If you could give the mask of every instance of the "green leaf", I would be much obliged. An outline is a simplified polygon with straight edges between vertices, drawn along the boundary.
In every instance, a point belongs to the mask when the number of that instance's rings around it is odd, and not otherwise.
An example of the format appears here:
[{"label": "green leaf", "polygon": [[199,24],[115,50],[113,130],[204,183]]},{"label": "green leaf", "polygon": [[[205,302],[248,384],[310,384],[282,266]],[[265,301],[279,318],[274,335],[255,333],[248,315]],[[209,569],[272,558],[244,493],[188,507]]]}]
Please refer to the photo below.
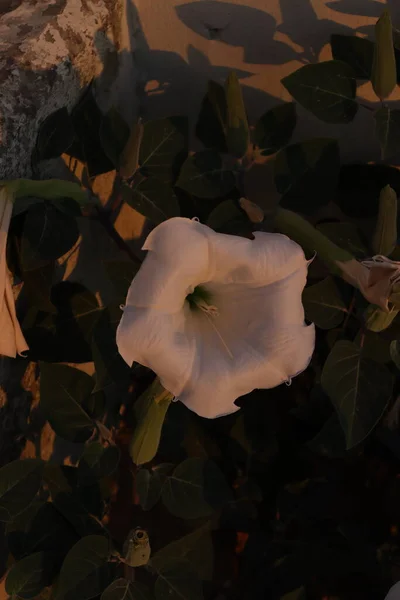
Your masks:
[{"label": "green leaf", "polygon": [[73,546],[67,555],[62,566],[58,583],[56,600],[88,600],[102,593],[109,583],[107,570],[105,568],[110,552],[110,545],[108,539],[102,536],[92,535],[83,538]]},{"label": "green leaf", "polygon": [[296,108],[294,103],[287,103],[279,105],[268,111],[260,118],[256,125],[255,130],[254,137],[257,147],[261,150],[261,154],[265,156],[270,155],[275,153],[288,144],[291,138],[297,122]]},{"label": "green leaf", "polygon": [[119,173],[123,178],[128,179],[135,174],[139,166],[139,157],[141,145],[143,137],[144,129],[143,121],[140,117],[134,125],[126,143],[123,149],[119,167]]},{"label": "green leaf", "polygon": [[246,112],[243,99],[241,87],[236,73],[232,71],[229,75],[226,84],[227,119],[226,130],[226,140],[229,153],[237,158],[242,158],[246,153],[248,149],[250,140],[249,135],[249,129]]},{"label": "green leaf", "polygon": [[376,94],[381,101],[385,100],[392,92],[395,87],[397,82],[396,61],[393,41],[392,24],[389,11],[385,9],[375,26],[375,41],[373,63],[371,77],[372,86]]},{"label": "green leaf", "polygon": [[140,170],[146,176],[154,176],[164,182],[168,182],[173,183],[178,173],[182,163],[187,158],[188,146],[188,122],[186,117],[172,117],[168,118],[155,120],[145,123],[144,128],[143,136],[140,148],[139,158]]},{"label": "green leaf", "polygon": [[323,389],[329,396],[338,414],[340,422],[346,437],[346,447],[350,449],[364,440],[379,421],[389,401],[392,392],[393,382],[391,374],[385,365],[379,364],[363,356],[361,349],[352,342],[343,340],[336,343],[329,355],[324,366],[321,379]]},{"label": "green leaf", "polygon": [[137,465],[141,465],[152,460],[157,452],[160,440],[162,428],[166,414],[172,399],[171,394],[164,389],[157,378],[146,391],[140,397],[135,404],[134,408],[136,419],[136,426],[130,444],[130,455],[133,461]]},{"label": "green leaf", "polygon": [[390,343],[390,357],[393,362],[400,371],[400,345],[399,340],[392,340]]},{"label": "green leaf", "polygon": [[43,588],[51,583],[52,567],[53,567],[50,555],[43,552],[37,552],[26,557],[14,564],[8,574],[5,583],[5,589],[7,593],[14,598],[16,597],[25,599],[36,598]]},{"label": "green leaf", "polygon": [[383,106],[377,110],[374,116],[376,133],[381,147],[381,158],[383,160],[397,156],[400,151],[400,109],[392,109],[388,106]]},{"label": "green leaf", "polygon": [[356,83],[355,74],[351,66],[341,61],[332,60],[324,62],[306,65],[283,79],[282,83],[287,90],[300,105],[324,122],[336,124],[348,123],[352,121],[357,113],[358,107],[356,100]]},{"label": "green leaf", "polygon": [[161,495],[162,481],[157,471],[150,471],[146,469],[140,469],[137,473],[135,481],[135,488],[138,495],[140,504],[143,510],[147,511],[152,509],[158,501]]},{"label": "green leaf", "polygon": [[223,153],[227,153],[226,138],[225,133],[226,129],[227,111],[227,104],[226,93],[224,87],[211,79],[208,83],[208,90],[203,100],[196,126],[196,135],[206,148],[211,148]]},{"label": "green leaf", "polygon": [[213,199],[225,196],[228,192],[232,191],[235,186],[235,178],[232,169],[233,165],[222,157],[214,150],[205,150],[188,157],[181,169],[176,185],[187,192],[201,198]]},{"label": "green leaf", "polygon": [[21,259],[23,270],[29,270],[36,269],[45,265],[50,261],[59,258],[68,252],[74,245],[77,241],[79,236],[79,229],[75,218],[59,211],[56,206],[49,202],[45,202],[35,205],[28,209],[25,219],[21,243]]},{"label": "green leaf", "polygon": [[113,285],[117,294],[116,300],[120,303],[124,303],[131,283],[138,270],[138,266],[132,261],[121,261],[111,260],[104,263],[107,274]]},{"label": "green leaf", "polygon": [[390,346],[391,340],[376,332],[360,329],[354,340],[354,344],[361,345],[361,340],[363,337],[363,342],[361,350],[363,355],[364,356],[376,362],[384,364],[390,361]]},{"label": "green leaf", "polygon": [[153,598],[147,587],[140,583],[135,581],[130,581],[123,578],[119,578],[109,585],[104,591],[101,596],[101,600],[152,600]]},{"label": "green leaf", "polygon": [[379,201],[379,210],[378,217],[372,241],[372,248],[375,254],[387,256],[394,250],[397,240],[397,193],[388,185],[381,190]]},{"label": "green leaf", "polygon": [[368,80],[371,78],[374,50],[374,44],[370,40],[354,36],[350,36],[338,34],[333,34],[330,39],[332,54],[334,60],[342,61],[350,65],[354,69],[354,74],[357,79]]},{"label": "green leaf", "polygon": [[109,476],[117,469],[120,457],[120,453],[118,447],[114,446],[109,446],[105,447],[98,442],[93,442],[86,446],[79,462],[78,473],[79,483],[82,485],[90,485],[94,479],[98,479]]},{"label": "green leaf", "polygon": [[365,321],[365,325],[368,330],[378,333],[385,330],[389,328],[393,322],[399,312],[398,309],[393,308],[388,312],[384,311],[380,308],[370,304],[365,311],[363,317]]},{"label": "green leaf", "polygon": [[204,600],[202,585],[201,581],[189,570],[187,570],[185,564],[177,564],[170,569],[159,574],[155,586],[155,594],[156,600]]},{"label": "green leaf", "polygon": [[358,229],[354,224],[343,222],[325,222],[317,225],[316,228],[329,238],[333,242],[341,248],[345,249],[358,258],[364,258],[368,253],[368,251],[361,239]]},{"label": "green leaf", "polygon": [[130,136],[130,129],[124,119],[116,109],[115,107],[111,107],[103,117],[101,122],[100,133],[99,132],[102,148],[116,169],[120,164],[121,160],[121,156],[128,141]]},{"label": "green leaf", "polygon": [[44,415],[57,435],[69,441],[76,442],[84,442],[90,438],[94,428],[94,424],[82,407],[82,403],[86,401],[92,392],[94,383],[93,379],[85,373],[69,366],[40,362],[40,407]]},{"label": "green leaf", "polygon": [[70,147],[74,140],[75,134],[73,124],[70,116],[66,107],[62,107],[49,115],[40,125],[37,137],[35,151],[36,151],[35,158],[39,161],[59,157]]},{"label": "green leaf", "polygon": [[347,310],[346,306],[342,299],[333,277],[329,276],[328,277],[314,285],[305,288],[303,293],[302,300],[304,305],[306,317],[309,321],[314,322],[316,326],[322,329],[331,329],[340,325]]},{"label": "green leaf", "polygon": [[225,200],[219,204],[210,213],[206,224],[211,228],[217,231],[225,230],[228,225],[233,221],[244,220],[244,216],[243,213],[238,206],[237,203],[232,200]]},{"label": "green leaf", "polygon": [[185,564],[187,570],[190,570],[198,576],[201,580],[211,581],[212,579],[214,564],[214,552],[210,530],[212,523],[208,523],[179,539],[165,546],[154,555],[151,560],[150,566],[158,572],[162,572],[174,567],[177,564]]},{"label": "green leaf", "polygon": [[156,224],[159,224],[167,219],[180,215],[180,211],[179,204],[173,189],[170,185],[154,177],[147,178],[139,174],[130,186],[124,185],[122,189],[122,196],[124,201],[141,214]]},{"label": "green leaf", "polygon": [[172,474],[167,476],[162,488],[162,500],[167,509],[174,515],[186,519],[192,519],[210,516],[214,511],[232,499],[232,494],[221,471],[213,461],[196,458],[188,458],[176,467]]},{"label": "green leaf", "polygon": [[300,143],[290,145],[278,152],[274,164],[274,176],[276,188],[282,196],[281,203],[283,207],[307,214],[311,214],[317,209],[329,203],[334,196],[340,172],[340,161],[339,150],[336,140],[325,138],[317,138]]},{"label": "green leaf", "polygon": [[22,460],[16,460],[7,464],[0,469],[0,521],[10,521],[17,515],[26,509],[33,501],[40,487],[44,462],[39,459],[26,459]]}]

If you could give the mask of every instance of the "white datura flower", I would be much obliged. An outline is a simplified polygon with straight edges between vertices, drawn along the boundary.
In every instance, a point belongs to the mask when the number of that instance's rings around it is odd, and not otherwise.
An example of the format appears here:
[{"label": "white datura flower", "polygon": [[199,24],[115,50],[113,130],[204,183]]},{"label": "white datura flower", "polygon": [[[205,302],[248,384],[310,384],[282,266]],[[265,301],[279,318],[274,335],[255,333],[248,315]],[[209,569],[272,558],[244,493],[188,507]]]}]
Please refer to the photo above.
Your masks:
[{"label": "white datura flower", "polygon": [[400,582],[398,582],[390,589],[386,597],[385,596],[385,600],[400,600]]},{"label": "white datura flower", "polygon": [[117,330],[117,342],[119,353],[130,366],[135,361],[153,370],[167,390],[190,409],[202,417],[215,418],[237,411],[236,399],[256,389],[269,389],[286,382],[306,369],[313,354],[315,342],[315,327],[305,323],[302,295],[309,265],[300,246],[282,234],[255,232],[253,240],[218,233],[197,221],[176,217],[163,222],[150,233],[143,247],[148,252],[128,291],[124,312]]},{"label": "white datura flower", "polygon": [[12,213],[13,206],[10,194],[5,186],[0,188],[0,304],[0,355],[15,358],[17,354],[23,354],[28,348],[20,327],[16,314],[15,303],[12,289],[11,276],[7,267],[6,258],[6,248],[8,231]]}]

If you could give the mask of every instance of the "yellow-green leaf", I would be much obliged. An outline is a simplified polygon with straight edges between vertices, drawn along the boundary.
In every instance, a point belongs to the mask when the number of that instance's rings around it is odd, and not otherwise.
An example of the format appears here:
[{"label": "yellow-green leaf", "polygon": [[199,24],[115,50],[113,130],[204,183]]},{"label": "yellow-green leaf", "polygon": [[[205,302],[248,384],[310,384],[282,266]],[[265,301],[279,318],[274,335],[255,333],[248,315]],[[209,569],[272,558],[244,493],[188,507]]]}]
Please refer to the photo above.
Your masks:
[{"label": "yellow-green leaf", "polygon": [[388,256],[395,249],[397,238],[397,193],[387,184],[380,193],[378,218],[372,242],[373,253]]},{"label": "yellow-green leaf", "polygon": [[375,93],[381,101],[389,97],[397,83],[396,64],[393,41],[392,24],[389,11],[385,9],[375,26],[375,44],[371,80]]},{"label": "yellow-green leaf", "polygon": [[371,331],[375,332],[379,332],[385,330],[390,326],[397,315],[399,310],[392,308],[389,313],[382,310],[382,309],[373,305],[369,305],[366,310],[364,315],[366,328]]}]

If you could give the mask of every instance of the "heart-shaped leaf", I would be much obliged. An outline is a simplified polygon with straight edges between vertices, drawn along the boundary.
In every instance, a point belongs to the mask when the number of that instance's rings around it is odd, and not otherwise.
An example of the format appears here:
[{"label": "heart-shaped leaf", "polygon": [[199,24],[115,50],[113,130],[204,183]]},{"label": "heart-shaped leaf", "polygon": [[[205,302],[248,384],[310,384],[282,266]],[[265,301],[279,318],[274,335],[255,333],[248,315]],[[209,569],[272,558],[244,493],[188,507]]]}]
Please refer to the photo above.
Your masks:
[{"label": "heart-shaped leaf", "polygon": [[155,592],[156,600],[164,600],[168,598],[168,600],[204,600],[202,583],[195,575],[192,571],[187,569],[187,567],[184,563],[174,565],[173,567],[160,573],[156,581],[155,588]]},{"label": "heart-shaped leaf", "polygon": [[124,201],[155,224],[159,224],[169,218],[179,216],[180,212],[179,203],[172,187],[166,183],[154,177],[144,177],[140,173],[132,183],[131,187],[124,185],[122,189],[122,196]]},{"label": "heart-shaped leaf", "polygon": [[207,198],[211,199],[223,197],[235,187],[235,178],[232,169],[232,164],[225,161],[215,150],[206,150],[197,153],[187,158],[182,168],[176,185],[187,192],[201,198]]},{"label": "heart-shaped leaf", "polygon": [[332,55],[335,60],[342,61],[348,64],[353,68],[356,79],[368,80],[371,78],[374,50],[374,43],[367,39],[354,36],[350,36],[338,34],[333,34],[330,41],[331,45]]},{"label": "heart-shaped leaf", "polygon": [[109,585],[104,591],[101,596],[101,600],[153,600],[153,597],[150,593],[147,587],[140,583],[135,581],[130,581],[123,578],[119,578]]},{"label": "heart-shaped leaf", "polygon": [[256,125],[254,136],[255,142],[263,156],[270,155],[275,153],[288,144],[291,138],[297,122],[296,108],[294,103],[285,103],[267,111],[259,120]]},{"label": "heart-shaped leaf", "polygon": [[150,471],[146,469],[140,469],[137,473],[135,483],[136,492],[138,495],[140,504],[143,510],[151,510],[160,498],[162,485],[162,480],[156,471]]},{"label": "heart-shaped leaf", "polygon": [[302,297],[303,302],[307,319],[316,324],[316,326],[322,329],[331,329],[340,325],[347,310],[346,306],[341,297],[333,277],[329,276],[316,284],[305,288]]},{"label": "heart-shaped leaf", "polygon": [[159,119],[150,121],[144,124],[144,129],[140,147],[139,158],[140,170],[146,176],[154,176],[164,182],[168,182],[173,183],[183,162],[186,158],[188,150],[188,121],[186,117],[171,117],[164,119]]},{"label": "heart-shaped leaf", "polygon": [[33,501],[40,487],[43,469],[45,463],[39,459],[26,459],[24,460],[16,460],[7,464],[0,469],[0,521],[10,521],[17,515],[26,509]]},{"label": "heart-shaped leaf", "polygon": [[13,598],[20,598],[25,599],[36,598],[43,588],[51,583],[51,579],[53,574],[53,564],[50,553],[40,552],[36,552],[22,559],[13,565],[7,576],[5,583],[6,592]]},{"label": "heart-shaped leaf", "polygon": [[81,485],[89,485],[96,479],[109,476],[115,471],[118,466],[120,456],[119,449],[115,446],[109,446],[105,447],[98,442],[93,442],[85,447],[84,451],[79,461],[78,472],[79,481]]}]

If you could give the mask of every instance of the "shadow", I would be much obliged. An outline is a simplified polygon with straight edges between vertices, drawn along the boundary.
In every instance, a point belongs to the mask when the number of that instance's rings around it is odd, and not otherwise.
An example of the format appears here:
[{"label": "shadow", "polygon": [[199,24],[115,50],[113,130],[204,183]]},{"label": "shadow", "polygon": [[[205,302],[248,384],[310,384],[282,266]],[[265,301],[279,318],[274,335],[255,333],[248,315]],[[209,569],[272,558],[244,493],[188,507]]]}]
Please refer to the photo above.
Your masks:
[{"label": "shadow", "polygon": [[[302,48],[302,49],[295,58],[304,62],[318,62],[319,54],[323,48],[329,41],[331,34],[354,35],[354,30],[347,26],[328,19],[319,19],[310,0],[299,0],[295,2],[291,0],[280,0],[280,6],[282,18],[282,24],[277,27],[277,31],[285,34],[296,44]],[[307,23],[307,27],[299,26],[299,23]]]},{"label": "shadow", "polygon": [[344,14],[379,18],[384,9],[384,5],[376,0],[332,0],[326,4],[327,7],[337,12]]},{"label": "shadow", "polygon": [[263,10],[241,5],[210,0],[205,0],[201,2],[192,2],[175,7],[177,14],[184,24],[198,34],[210,40],[214,39],[236,47],[242,47],[245,61],[251,64],[271,64],[278,65],[296,59],[296,52],[288,44],[275,40],[276,22],[275,18]]}]

